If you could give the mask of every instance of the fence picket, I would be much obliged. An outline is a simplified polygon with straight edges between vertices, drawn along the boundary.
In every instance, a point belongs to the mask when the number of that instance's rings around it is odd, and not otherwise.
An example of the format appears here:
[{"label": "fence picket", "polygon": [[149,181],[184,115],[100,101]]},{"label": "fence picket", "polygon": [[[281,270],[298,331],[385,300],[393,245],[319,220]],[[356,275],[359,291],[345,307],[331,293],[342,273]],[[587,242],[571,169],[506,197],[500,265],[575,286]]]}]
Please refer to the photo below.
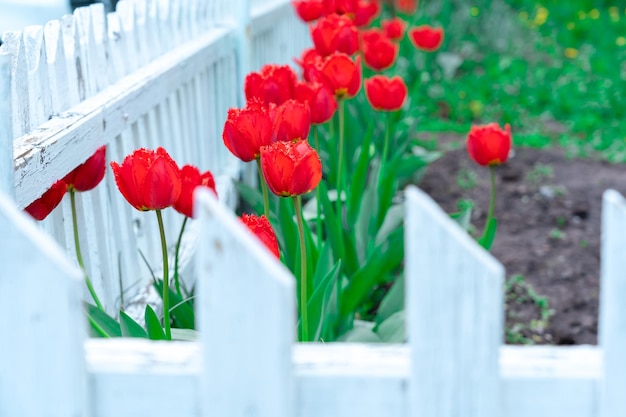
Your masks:
[{"label": "fence picket", "polygon": [[482,249],[427,195],[415,187],[407,188],[406,247],[406,286],[407,330],[412,359],[409,398],[410,417],[500,417],[500,405],[494,398],[499,398],[499,373],[498,356],[502,338],[504,269],[498,262]]},{"label": "fence picket", "polygon": [[602,222],[601,263],[601,283],[599,327],[599,343],[603,350],[604,359],[603,366],[604,377],[601,386],[601,417],[616,417],[626,415],[626,366],[626,317],[624,306],[624,300],[626,296],[626,258],[623,252],[626,247],[626,201],[623,196],[613,190],[607,190],[603,195]]},{"label": "fence picket", "polygon": [[12,106],[11,93],[11,57],[4,49],[0,47],[0,97],[6,98],[0,101],[0,193],[13,197],[14,193],[13,150]]},{"label": "fence picket", "polygon": [[197,303],[204,363],[203,372],[203,410],[207,415],[274,417],[290,417],[294,415],[294,379],[292,367],[292,345],[295,340],[295,282],[292,276],[224,205],[220,204],[208,190],[198,190],[196,194],[195,208],[200,222],[197,268],[199,276],[199,299]]},{"label": "fence picket", "polygon": [[65,260],[65,256],[51,238],[37,229],[30,219],[16,209],[12,201],[0,193],[0,252],[3,258],[3,272],[0,277],[0,332],[3,336],[0,360],[0,416],[63,417],[86,415],[87,395],[83,345],[86,325],[82,312],[80,289],[82,282],[82,273]]}]

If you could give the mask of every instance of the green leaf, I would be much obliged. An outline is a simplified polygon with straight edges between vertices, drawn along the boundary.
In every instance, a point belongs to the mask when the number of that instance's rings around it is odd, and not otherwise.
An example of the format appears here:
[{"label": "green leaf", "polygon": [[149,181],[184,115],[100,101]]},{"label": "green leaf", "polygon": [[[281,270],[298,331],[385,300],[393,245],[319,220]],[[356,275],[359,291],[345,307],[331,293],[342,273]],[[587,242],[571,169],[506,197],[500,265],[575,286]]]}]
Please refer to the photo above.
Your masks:
[{"label": "green leaf", "polygon": [[151,340],[166,340],[166,336],[164,330],[158,317],[155,312],[150,305],[146,305],[144,316],[145,317],[146,327],[148,335]]},{"label": "green leaf", "polygon": [[[169,288],[170,314],[174,321],[174,325],[179,328],[195,329],[195,316],[193,308],[187,300],[183,300],[175,291]],[[163,280],[157,280],[153,283],[157,289],[158,293],[162,296]]]},{"label": "green leaf", "polygon": [[492,218],[486,225],[483,235],[478,241],[480,245],[484,248],[489,251],[494,241],[497,229],[497,222],[496,218]]},{"label": "green leaf", "polygon": [[140,338],[148,338],[148,335],[141,325],[140,325],[123,311],[120,311],[120,326],[123,337]]},{"label": "green leaf", "polygon": [[321,181],[318,186],[320,189],[320,201],[322,205],[324,220],[324,225],[333,250],[334,259],[344,259],[345,247],[343,238],[342,225],[336,214],[333,206],[328,196],[328,190],[324,181]]},{"label": "green leaf", "polygon": [[199,332],[195,330],[190,329],[186,329],[172,328],[171,330],[172,340],[183,341],[197,341],[199,338]]},{"label": "green leaf", "polygon": [[104,311],[100,309],[96,306],[89,303],[84,303],[88,320],[90,324],[90,334],[94,337],[103,337],[107,338],[114,337],[121,337],[122,335],[120,324],[113,318]]},{"label": "green leaf", "polygon": [[358,258],[361,262],[365,262],[369,248],[374,243],[372,237],[370,236],[371,230],[375,228],[373,220],[376,218],[376,208],[378,205],[378,194],[376,190],[376,186],[371,184],[366,189],[362,198],[361,205],[354,227],[355,242]]},{"label": "green leaf", "polygon": [[367,131],[360,148],[359,157],[354,171],[350,177],[350,185],[348,188],[347,211],[349,225],[354,223],[362,206],[362,199],[367,183],[367,178],[371,157],[371,141],[374,123],[372,118],[370,120]]},{"label": "green leaf", "polygon": [[387,239],[389,235],[400,227],[401,227],[404,221],[405,208],[403,203],[392,205],[389,209],[382,224],[377,233],[375,241],[377,245],[383,243]]},{"label": "green leaf", "polygon": [[404,232],[403,227],[393,232],[386,241],[375,247],[367,261],[358,271],[351,276],[348,286],[343,290],[340,306],[340,316],[345,317],[354,312],[361,302],[384,277],[399,266],[404,257]]},{"label": "green leaf", "polygon": [[355,323],[355,327],[342,335],[338,340],[343,342],[350,343],[381,343],[382,341],[380,337],[373,331],[370,323],[364,323],[356,321]]},{"label": "green leaf", "polygon": [[261,214],[264,213],[264,208],[263,197],[262,192],[242,182],[237,181],[235,183],[239,196],[247,203],[248,203],[257,214]]},{"label": "green leaf", "polygon": [[402,343],[406,342],[406,330],[405,311],[401,310],[392,315],[373,329],[383,342],[390,343]]},{"label": "green leaf", "polygon": [[471,224],[471,218],[473,207],[474,206],[468,203],[460,212],[450,213],[450,217],[458,223],[466,232],[470,230]]},{"label": "green leaf", "polygon": [[376,323],[379,324],[384,321],[395,313],[404,309],[405,307],[405,293],[404,276],[400,275],[395,281],[387,293],[382,300],[377,311],[376,319]]},{"label": "green leaf", "polygon": [[299,239],[298,232],[294,214],[293,203],[291,198],[279,198],[279,202],[278,217],[280,233],[282,234],[284,245],[281,249],[286,264],[291,271],[295,274],[297,263],[297,258],[299,251],[298,245]]},{"label": "green leaf", "polygon": [[322,278],[319,284],[315,289],[313,293],[309,298],[307,306],[309,321],[309,334],[314,336],[314,340],[319,340],[322,333],[324,323],[325,311],[328,307],[329,300],[332,292],[340,273],[341,267],[341,261],[339,260],[334,265],[330,271]]}]

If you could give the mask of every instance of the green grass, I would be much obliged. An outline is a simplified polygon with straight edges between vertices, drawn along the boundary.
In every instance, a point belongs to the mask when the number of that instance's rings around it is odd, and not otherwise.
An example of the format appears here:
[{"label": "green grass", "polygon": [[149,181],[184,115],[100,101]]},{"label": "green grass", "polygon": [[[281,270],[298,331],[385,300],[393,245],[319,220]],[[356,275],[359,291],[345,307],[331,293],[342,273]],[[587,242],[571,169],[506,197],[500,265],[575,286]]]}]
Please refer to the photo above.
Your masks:
[{"label": "green grass", "polygon": [[626,5],[615,7],[614,2],[595,0],[558,1],[506,0],[501,1],[481,0],[456,0],[443,4],[423,5],[415,18],[416,24],[425,22],[446,27],[446,40],[439,54],[416,53],[398,64],[398,71],[404,75],[410,84],[413,112],[420,115],[419,130],[424,131],[466,131],[471,123],[511,123],[515,145],[537,147],[556,146],[565,147],[574,156],[598,155],[613,162],[626,162],[626,59]]}]

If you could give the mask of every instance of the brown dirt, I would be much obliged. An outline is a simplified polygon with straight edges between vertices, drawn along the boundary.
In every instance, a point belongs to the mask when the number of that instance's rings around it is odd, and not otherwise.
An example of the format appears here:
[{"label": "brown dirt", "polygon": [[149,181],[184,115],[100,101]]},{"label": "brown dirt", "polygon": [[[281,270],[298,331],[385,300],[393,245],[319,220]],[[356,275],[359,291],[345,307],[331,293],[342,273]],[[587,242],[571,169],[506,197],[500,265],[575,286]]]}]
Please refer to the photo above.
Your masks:
[{"label": "brown dirt", "polygon": [[[498,231],[492,250],[493,255],[505,266],[507,277],[507,342],[512,343],[595,344],[597,339],[600,257],[601,200],[603,191],[610,188],[626,194],[626,166],[588,159],[569,159],[562,150],[542,150],[522,148],[516,149],[507,163],[497,169],[497,191],[496,215],[499,223]],[[430,165],[419,186],[428,193],[448,212],[458,211],[458,202],[462,199],[471,199],[475,204],[471,222],[477,232],[481,232],[486,216],[489,198],[489,170],[471,162],[462,144],[455,150],[446,151],[443,157]],[[462,138],[446,136],[444,142],[448,145],[462,143]]]}]

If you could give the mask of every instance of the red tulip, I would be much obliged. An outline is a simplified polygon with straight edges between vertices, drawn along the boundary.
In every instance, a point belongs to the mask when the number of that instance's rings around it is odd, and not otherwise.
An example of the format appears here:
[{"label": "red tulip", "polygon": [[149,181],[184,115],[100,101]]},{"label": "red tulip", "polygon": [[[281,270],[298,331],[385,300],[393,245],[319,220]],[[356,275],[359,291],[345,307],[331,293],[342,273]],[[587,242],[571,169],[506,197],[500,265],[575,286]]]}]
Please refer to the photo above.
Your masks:
[{"label": "red tulip", "polygon": [[328,14],[337,13],[335,14],[344,15],[342,14],[354,15],[358,7],[358,0],[327,0],[327,6]]},{"label": "red tulip", "polygon": [[440,48],[443,42],[444,34],[443,28],[436,28],[426,25],[422,25],[409,30],[409,37],[415,48],[429,52],[433,52]]},{"label": "red tulip", "polygon": [[361,27],[370,25],[374,19],[380,12],[380,6],[375,0],[369,1],[362,1],[364,0],[358,2],[353,21],[356,26]]},{"label": "red tulip", "polygon": [[310,128],[311,120],[310,110],[307,104],[291,99],[276,107],[272,106],[269,113],[273,123],[273,141],[295,141],[308,138]]},{"label": "red tulip", "polygon": [[365,63],[368,67],[376,71],[382,71],[392,66],[395,62],[398,55],[399,47],[396,43],[392,42],[380,29],[372,29],[371,30],[363,31],[361,35],[362,43],[362,50]]},{"label": "red tulip", "polygon": [[324,0],[293,0],[292,3],[297,15],[305,22],[310,22],[316,20],[325,15],[326,11],[326,5]]},{"label": "red tulip", "polygon": [[328,56],[336,52],[342,52],[351,55],[359,49],[358,31],[352,20],[348,16],[344,15],[331,14],[321,19],[314,25],[310,27],[311,36],[316,50],[323,56]]},{"label": "red tulip", "polygon": [[68,190],[73,189],[80,192],[88,191],[96,187],[104,177],[106,166],[106,145],[101,147],[86,161],[77,167],[64,177],[63,181],[67,184]]},{"label": "red tulip", "polygon": [[181,192],[181,186],[180,171],[177,165],[164,148],[159,147],[156,151],[142,148],[136,150],[125,158],[121,165],[115,162],[111,162],[116,183],[121,193],[132,206],[140,211],[159,210],[172,206],[178,198]]},{"label": "red tulip", "polygon": [[295,94],[297,100],[308,103],[311,115],[311,122],[314,124],[319,124],[324,123],[331,119],[337,108],[337,103],[333,93],[326,85],[316,82],[310,83],[296,83]]},{"label": "red tulip", "polygon": [[416,0],[396,0],[396,9],[400,12],[405,14],[412,15],[417,11],[418,5],[418,1]]},{"label": "red tulip", "polygon": [[244,213],[241,218],[241,220],[252,233],[257,236],[266,247],[273,253],[276,258],[280,258],[280,251],[275,233],[268,219],[263,215],[259,216],[253,215],[249,215]]},{"label": "red tulip", "polygon": [[274,194],[284,197],[304,194],[313,190],[318,184],[322,176],[322,170],[320,158],[316,151],[310,147],[307,141],[302,140],[297,142],[277,142],[261,148],[261,162],[262,170],[269,188]]},{"label": "red tulip", "polygon": [[392,111],[399,110],[403,105],[406,99],[408,92],[407,86],[401,77],[395,76],[391,78],[381,75],[377,75],[365,80],[365,86],[366,96],[374,109],[384,111]]},{"label": "red tulip", "polygon": [[289,99],[293,98],[293,91],[297,77],[293,70],[288,65],[265,65],[260,72],[252,72],[246,76],[244,89],[246,98],[249,101],[256,99],[260,100],[263,104],[268,105],[272,103],[279,105]]},{"label": "red tulip", "polygon": [[397,17],[390,19],[381,21],[382,30],[386,34],[388,38],[394,41],[399,41],[403,38],[406,28],[406,23],[402,18]]},{"label": "red tulip", "polygon": [[58,180],[39,198],[26,207],[24,211],[31,215],[31,216],[37,220],[43,220],[51,213],[53,209],[57,207],[62,200],[67,190],[67,186],[65,182],[61,180]]},{"label": "red tulip", "polygon": [[319,72],[319,68],[323,62],[324,59],[315,48],[310,48],[304,50],[300,59],[293,60],[302,68],[303,77],[305,81],[310,82],[314,80]]},{"label": "red tulip", "polygon": [[348,55],[341,53],[335,53],[326,59],[320,66],[319,80],[327,84],[333,92],[336,98],[349,98],[355,96],[359,91],[361,84],[361,73],[360,58],[358,55],[354,61]]},{"label": "red tulip", "polygon": [[477,163],[482,166],[497,165],[504,163],[508,158],[512,143],[510,127],[507,123],[503,131],[499,125],[495,123],[479,126],[472,126],[467,138],[467,148],[469,156]]},{"label": "red tulip", "polygon": [[190,165],[185,165],[180,169],[181,187],[181,193],[173,206],[175,210],[187,217],[193,217],[193,194],[197,186],[204,186],[210,189],[217,195],[214,178],[210,171],[201,174],[197,167]]},{"label": "red tulip", "polygon": [[242,109],[233,108],[229,109],[222,136],[225,145],[233,155],[245,162],[249,162],[258,158],[260,154],[260,147],[272,143],[272,122],[268,110],[258,101],[252,100]]}]

